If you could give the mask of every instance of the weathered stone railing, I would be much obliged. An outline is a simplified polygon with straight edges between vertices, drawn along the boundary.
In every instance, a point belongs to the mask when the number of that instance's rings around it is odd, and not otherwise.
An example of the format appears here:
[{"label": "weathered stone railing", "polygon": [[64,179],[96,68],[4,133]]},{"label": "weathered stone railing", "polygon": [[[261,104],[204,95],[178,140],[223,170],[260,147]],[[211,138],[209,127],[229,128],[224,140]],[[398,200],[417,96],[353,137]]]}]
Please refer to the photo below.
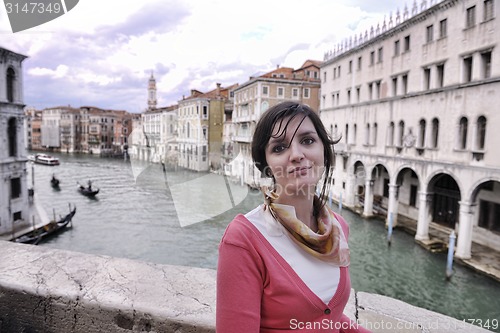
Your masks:
[{"label": "weathered stone railing", "polygon": [[[0,332],[86,333],[101,332],[111,333],[150,332],[164,333],[199,332],[215,332],[215,270],[154,264],[125,259],[93,255],[0,241]],[[353,291],[346,312],[352,319],[356,318],[378,332],[488,332],[479,328],[440,314],[411,306],[403,302],[382,296]]]}]

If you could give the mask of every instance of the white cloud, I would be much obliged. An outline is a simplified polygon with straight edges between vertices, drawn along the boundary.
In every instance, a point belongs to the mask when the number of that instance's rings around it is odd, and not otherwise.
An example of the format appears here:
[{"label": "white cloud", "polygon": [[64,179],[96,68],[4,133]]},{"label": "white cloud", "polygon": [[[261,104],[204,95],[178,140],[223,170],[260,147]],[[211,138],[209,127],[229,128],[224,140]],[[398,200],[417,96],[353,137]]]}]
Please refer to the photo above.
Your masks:
[{"label": "white cloud", "polygon": [[38,67],[30,69],[27,73],[36,76],[46,76],[50,78],[54,78],[56,79],[60,78],[65,77],[69,70],[68,66],[64,65],[60,65],[54,70],[46,68],[42,68]]}]

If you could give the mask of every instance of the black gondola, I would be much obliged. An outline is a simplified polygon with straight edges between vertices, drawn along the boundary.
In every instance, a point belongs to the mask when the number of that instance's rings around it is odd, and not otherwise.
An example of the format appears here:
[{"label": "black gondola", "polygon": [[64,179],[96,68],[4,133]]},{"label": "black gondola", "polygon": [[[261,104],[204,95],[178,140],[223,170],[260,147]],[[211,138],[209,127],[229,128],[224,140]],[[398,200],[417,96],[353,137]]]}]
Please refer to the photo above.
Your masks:
[{"label": "black gondola", "polygon": [[99,193],[99,189],[94,189],[93,190],[91,181],[89,179],[88,184],[88,186],[86,187],[80,184],[78,184],[78,188],[77,188],[80,193],[88,197],[94,197]]},{"label": "black gondola", "polygon": [[54,188],[59,188],[60,180],[55,177],[55,175],[52,175],[51,182],[51,186]]},{"label": "black gondola", "polygon": [[43,226],[33,230],[17,238],[13,239],[14,242],[27,244],[31,244],[36,245],[41,241],[61,232],[66,228],[71,221],[76,212],[76,205],[71,212],[57,221],[52,221],[47,224]]}]

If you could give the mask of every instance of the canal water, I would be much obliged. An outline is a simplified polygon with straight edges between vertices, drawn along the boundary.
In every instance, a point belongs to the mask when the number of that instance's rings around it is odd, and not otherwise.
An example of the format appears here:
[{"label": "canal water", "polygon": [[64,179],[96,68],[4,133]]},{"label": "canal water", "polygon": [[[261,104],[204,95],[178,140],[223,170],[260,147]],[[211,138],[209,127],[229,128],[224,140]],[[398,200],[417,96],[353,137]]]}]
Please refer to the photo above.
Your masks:
[{"label": "canal water", "polygon": [[[161,166],[157,164],[137,166],[120,159],[106,159],[93,156],[58,154],[62,165],[53,167],[38,165],[28,167],[29,173],[34,172],[34,185],[36,197],[50,216],[67,214],[69,204],[78,206],[72,228],[39,246],[48,247],[94,254],[128,258],[163,264],[181,265],[216,269],[217,260],[217,246],[227,225],[236,214],[246,212],[263,202],[260,193],[224,181],[223,177],[210,175],[221,179],[217,184],[202,180],[208,175],[184,171],[164,173]],[[350,224],[351,272],[352,285],[355,290],[389,296],[411,304],[454,317],[461,320],[500,320],[500,283],[459,265],[454,265],[454,274],[450,282],[445,280],[446,254],[432,254],[415,243],[413,237],[397,229],[393,233],[391,247],[387,245],[384,222],[376,220],[365,220],[345,209],[341,213]],[[219,207],[210,213],[204,222],[187,225],[181,222],[176,208],[199,219],[199,201],[201,197]],[[88,180],[92,180],[93,187],[99,188],[100,192],[94,200],[77,193],[77,183],[86,184]],[[54,190],[50,185],[50,179],[53,173],[61,180],[60,190]],[[216,203],[219,197],[224,203]],[[500,333],[500,329],[489,328]]]}]

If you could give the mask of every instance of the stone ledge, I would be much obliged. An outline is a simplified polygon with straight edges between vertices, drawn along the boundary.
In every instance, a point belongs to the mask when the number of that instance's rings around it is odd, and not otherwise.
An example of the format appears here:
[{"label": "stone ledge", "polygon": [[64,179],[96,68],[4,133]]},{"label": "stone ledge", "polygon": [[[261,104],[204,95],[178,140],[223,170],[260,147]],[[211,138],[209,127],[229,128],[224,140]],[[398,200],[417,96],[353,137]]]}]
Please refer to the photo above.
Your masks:
[{"label": "stone ledge", "polygon": [[[99,256],[35,246],[0,241],[0,252],[2,256],[0,263],[0,332],[89,333],[100,332],[115,333],[146,332],[169,333],[215,333],[215,287],[216,271],[209,269],[163,265],[106,256]],[[391,298],[352,290],[345,312],[351,319],[357,319],[375,332],[423,332],[427,333],[462,332],[474,333],[487,331],[435,312],[415,307]]]},{"label": "stone ledge", "polygon": [[65,332],[85,333],[100,332],[215,332],[215,271],[207,269],[162,265],[147,263],[125,259],[91,255],[42,247],[0,241],[0,252],[2,256],[0,263],[0,332]]}]

